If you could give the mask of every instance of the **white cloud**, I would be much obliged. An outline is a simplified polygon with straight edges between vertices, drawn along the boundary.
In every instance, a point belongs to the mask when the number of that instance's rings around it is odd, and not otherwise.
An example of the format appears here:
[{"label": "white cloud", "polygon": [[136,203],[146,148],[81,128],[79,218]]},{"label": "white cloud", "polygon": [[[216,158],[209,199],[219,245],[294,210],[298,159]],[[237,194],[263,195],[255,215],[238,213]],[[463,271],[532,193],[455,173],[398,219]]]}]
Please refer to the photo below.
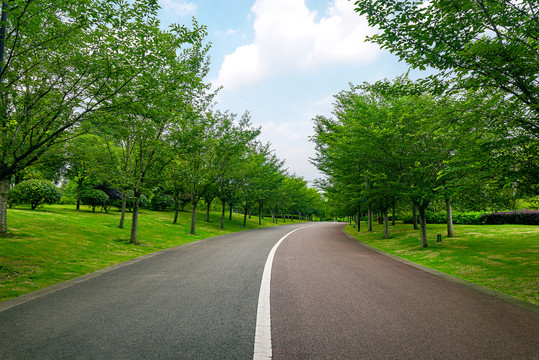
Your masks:
[{"label": "white cloud", "polygon": [[378,46],[364,42],[366,36],[371,34],[375,31],[368,26],[366,19],[355,13],[353,4],[347,0],[332,0],[324,16],[317,21],[317,13],[308,9],[304,0],[257,0],[251,9],[251,15],[254,19],[254,43],[238,47],[232,54],[226,55],[218,75],[217,84],[223,85],[225,91],[247,86],[287,71],[302,71],[335,64],[353,64],[366,63],[374,60],[380,51]]},{"label": "white cloud", "polygon": [[197,10],[197,5],[194,3],[182,0],[159,0],[159,4],[163,12],[170,16],[171,15],[185,16],[190,15],[194,15]]}]

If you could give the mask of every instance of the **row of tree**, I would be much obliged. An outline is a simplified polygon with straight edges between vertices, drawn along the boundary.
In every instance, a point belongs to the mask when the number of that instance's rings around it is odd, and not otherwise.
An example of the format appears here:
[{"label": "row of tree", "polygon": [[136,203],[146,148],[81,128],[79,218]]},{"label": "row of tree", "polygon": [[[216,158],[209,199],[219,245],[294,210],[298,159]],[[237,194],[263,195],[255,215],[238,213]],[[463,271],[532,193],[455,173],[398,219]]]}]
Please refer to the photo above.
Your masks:
[{"label": "row of tree", "polygon": [[[187,194],[193,210],[191,233],[195,232],[196,207],[202,199],[209,205],[216,197],[226,204],[241,204],[245,210],[257,204],[262,217],[265,206],[274,212],[294,209],[303,215],[313,213],[318,198],[302,179],[286,174],[282,163],[268,147],[256,140],[260,130],[253,127],[248,112],[239,118],[234,114],[214,110],[214,93],[204,79],[209,69],[208,46],[204,44],[205,28],[194,21],[191,27],[175,25],[163,31],[157,18],[158,4],[153,0],[70,1],[7,0],[2,2],[2,18],[0,28],[0,236],[7,236],[7,207],[10,187],[22,180],[40,173],[42,177],[69,183],[79,200],[91,190],[115,189],[122,197],[122,228],[128,196],[134,199],[130,242],[137,243],[138,208],[141,197],[147,191],[166,192],[178,205]],[[287,193],[291,200],[277,200],[280,188],[297,186],[295,190],[306,200],[296,206],[292,199],[296,194]]]},{"label": "row of tree", "polygon": [[406,75],[393,80],[355,86],[336,95],[334,118],[316,117],[314,141],[318,154],[312,161],[327,177],[320,185],[331,203],[340,207],[341,214],[368,214],[370,231],[373,208],[381,212],[385,220],[385,237],[388,236],[388,210],[408,201],[414,213],[418,212],[421,225],[421,245],[427,247],[425,210],[434,202],[445,201],[448,217],[448,236],[453,236],[451,213],[453,203],[466,210],[500,210],[508,207],[507,198],[533,197],[539,194],[539,160],[538,89],[537,34],[539,30],[538,5],[533,2],[498,1],[494,2],[433,0],[424,4],[414,1],[403,0],[389,2],[367,1],[356,2],[357,11],[367,16],[371,24],[382,30],[371,39],[398,55],[413,67],[423,68],[428,66],[439,71],[435,76],[413,82]]}]

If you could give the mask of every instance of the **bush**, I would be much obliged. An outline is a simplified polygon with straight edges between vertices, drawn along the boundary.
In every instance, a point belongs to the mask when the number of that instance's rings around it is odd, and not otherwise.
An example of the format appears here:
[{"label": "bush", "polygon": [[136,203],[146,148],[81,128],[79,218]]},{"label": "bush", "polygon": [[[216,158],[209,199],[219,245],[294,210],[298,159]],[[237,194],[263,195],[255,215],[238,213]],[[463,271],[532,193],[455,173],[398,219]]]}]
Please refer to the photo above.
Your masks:
[{"label": "bush", "polygon": [[22,200],[22,195],[20,189],[16,186],[10,190],[9,193],[8,200],[8,204],[9,208],[15,207],[17,205],[23,203]]},{"label": "bush", "polygon": [[39,206],[43,204],[52,204],[61,200],[61,191],[52,183],[46,180],[41,180],[34,179],[23,181],[10,190],[9,199],[10,207],[20,204],[26,204],[30,205],[31,209],[34,210]]},{"label": "bush", "polygon": [[174,206],[174,201],[171,196],[164,194],[157,193],[152,199],[151,202],[151,209],[159,211],[163,211]]},{"label": "bush", "polygon": [[[453,212],[453,224],[474,225],[478,225],[483,224],[486,222],[482,217],[482,212],[469,212],[463,213]],[[438,213],[426,213],[427,223],[432,224],[443,224],[447,223],[447,213],[443,212]],[[412,215],[407,215],[403,217],[403,222],[407,224],[413,224],[413,219]]]},{"label": "bush", "polygon": [[82,204],[87,205],[91,207],[93,212],[95,212],[96,207],[100,206],[106,210],[109,203],[109,197],[104,191],[97,189],[87,189],[82,192],[80,199]]},{"label": "bush", "polygon": [[539,210],[519,210],[521,211],[498,212],[483,215],[482,218],[486,224],[498,225],[505,224],[537,225],[539,225]]}]

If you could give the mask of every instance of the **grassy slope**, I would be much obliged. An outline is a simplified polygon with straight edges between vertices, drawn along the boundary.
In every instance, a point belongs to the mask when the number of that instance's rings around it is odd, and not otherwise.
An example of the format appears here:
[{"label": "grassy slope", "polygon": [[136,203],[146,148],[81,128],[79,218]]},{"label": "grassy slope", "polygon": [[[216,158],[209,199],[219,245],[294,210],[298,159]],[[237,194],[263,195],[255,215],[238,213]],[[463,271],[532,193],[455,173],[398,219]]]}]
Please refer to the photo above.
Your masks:
[{"label": "grassy slope", "polygon": [[[515,225],[455,225],[455,238],[446,238],[446,226],[433,224],[428,226],[429,242],[429,249],[420,249],[419,230],[413,230],[411,225],[398,224],[394,227],[390,226],[390,239],[383,240],[383,226],[376,224],[372,233],[365,232],[366,227],[359,233],[349,225],[346,230],[358,239],[370,245],[390,253],[417,263],[528,301],[535,304],[539,304],[539,226]],[[436,234],[442,234],[444,240],[440,243],[436,243]]]},{"label": "grassy slope", "polygon": [[[8,213],[9,230],[14,236],[10,238],[0,238],[0,301],[11,298],[121,262],[155,251],[206,238],[244,230],[242,226],[243,216],[234,213],[232,221],[228,221],[228,212],[224,231],[220,230],[220,214],[212,213],[209,222],[205,222],[205,214],[197,213],[197,235],[188,235],[190,227],[190,212],[181,213],[176,225],[172,224],[173,212],[157,212],[142,210],[139,218],[138,239],[144,245],[140,246],[129,245],[131,219],[128,213],[124,229],[117,229],[120,216],[119,212],[95,213],[86,210],[76,211],[73,206],[53,205],[34,211],[22,208],[10,209]],[[254,217],[247,222],[247,229],[258,228],[258,218]],[[272,226],[271,219],[265,218],[261,227]]]}]

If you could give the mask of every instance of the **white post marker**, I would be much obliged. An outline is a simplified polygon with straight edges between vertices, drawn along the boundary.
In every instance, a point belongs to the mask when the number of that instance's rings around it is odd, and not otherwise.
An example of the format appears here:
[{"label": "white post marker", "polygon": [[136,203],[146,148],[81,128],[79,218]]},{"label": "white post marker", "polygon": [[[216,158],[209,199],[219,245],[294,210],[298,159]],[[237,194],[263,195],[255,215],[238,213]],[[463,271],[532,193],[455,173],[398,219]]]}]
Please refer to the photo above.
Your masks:
[{"label": "white post marker", "polygon": [[299,228],[292,231],[283,236],[274,246],[269,253],[263,272],[259,296],[257,314],[257,318],[255,332],[254,353],[253,360],[272,359],[271,328],[270,294],[271,273],[275,252],[284,239],[294,232],[315,225],[311,225]]}]

